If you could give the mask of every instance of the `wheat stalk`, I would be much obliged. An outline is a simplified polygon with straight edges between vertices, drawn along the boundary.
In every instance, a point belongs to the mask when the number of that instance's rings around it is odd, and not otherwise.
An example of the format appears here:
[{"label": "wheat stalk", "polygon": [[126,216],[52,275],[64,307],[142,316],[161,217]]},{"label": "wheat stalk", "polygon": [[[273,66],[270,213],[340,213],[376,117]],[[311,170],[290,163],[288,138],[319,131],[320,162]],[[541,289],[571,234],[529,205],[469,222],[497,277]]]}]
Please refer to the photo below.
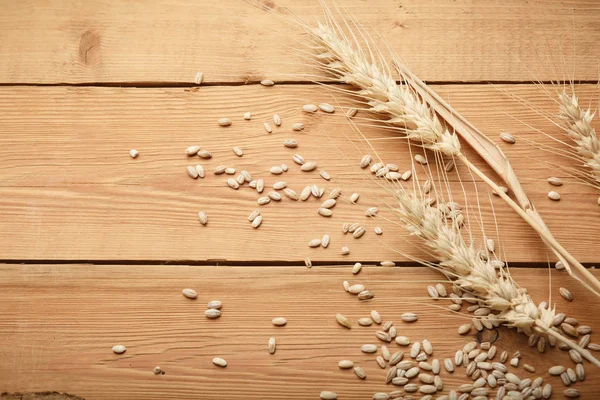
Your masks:
[{"label": "wheat stalk", "polygon": [[562,127],[564,131],[575,143],[574,149],[576,154],[581,160],[585,166],[589,168],[589,176],[595,187],[600,190],[600,143],[595,130],[592,125],[592,121],[595,114],[589,109],[585,110],[580,105],[577,97],[574,92],[570,96],[564,89],[559,95],[559,117],[562,122]]},{"label": "wheat stalk", "polygon": [[[498,147],[462,117],[396,59],[395,64],[403,79],[398,85],[384,62],[379,52],[373,50],[368,39],[363,39],[368,48],[368,55],[344,35],[344,31],[337,25],[328,9],[324,6],[328,23],[318,22],[316,29],[304,23],[300,24],[309,34],[314,43],[314,50],[321,68],[330,73],[343,82],[361,89],[353,94],[360,97],[369,107],[370,111],[388,116],[386,123],[404,133],[408,139],[439,154],[458,159],[489,186],[538,233],[543,240],[565,265],[568,272],[596,295],[600,296],[600,282],[555,239],[523,189],[507,158]],[[446,129],[437,116],[436,111],[469,143],[504,180],[514,193],[520,204],[511,199],[492,179],[471,163],[462,151],[457,134]],[[354,42],[358,42],[354,36]]]}]

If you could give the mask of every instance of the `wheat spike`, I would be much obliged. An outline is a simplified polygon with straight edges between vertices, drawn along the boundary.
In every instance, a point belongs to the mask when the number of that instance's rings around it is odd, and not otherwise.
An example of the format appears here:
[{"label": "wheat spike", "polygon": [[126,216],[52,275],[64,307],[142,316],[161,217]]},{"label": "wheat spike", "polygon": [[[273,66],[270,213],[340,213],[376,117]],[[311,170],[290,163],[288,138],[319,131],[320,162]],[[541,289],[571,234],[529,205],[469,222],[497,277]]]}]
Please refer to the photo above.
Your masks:
[{"label": "wheat spike", "polygon": [[559,95],[559,115],[564,132],[575,142],[575,151],[577,155],[582,161],[584,165],[590,169],[590,177],[593,182],[595,187],[600,190],[600,144],[595,130],[592,125],[592,121],[595,114],[589,109],[585,110],[579,104],[578,98],[575,94],[569,95],[566,91],[562,91]]},{"label": "wheat spike", "polygon": [[418,236],[437,257],[440,263],[434,267],[441,271],[459,287],[481,299],[486,306],[495,312],[494,317],[503,322],[507,327],[520,329],[529,336],[535,333],[553,336],[560,341],[571,346],[589,361],[600,367],[600,362],[589,353],[558,333],[552,326],[556,310],[537,307],[525,289],[520,288],[508,273],[505,267],[496,268],[488,261],[484,261],[480,256],[481,250],[465,242],[460,231],[460,225],[457,221],[457,214],[446,214],[441,207],[432,207],[427,201],[416,194],[410,194],[402,188],[395,192],[398,207],[394,210],[402,225],[413,235]]},{"label": "wheat spike", "polygon": [[[439,154],[459,160],[486,183],[538,233],[543,240],[565,265],[568,272],[577,279],[587,288],[600,297],[600,282],[574,257],[557,242],[524,191],[511,166],[509,161],[496,145],[470,124],[405,67],[399,60],[395,60],[395,64],[403,79],[398,85],[378,52],[373,52],[368,39],[364,40],[368,48],[368,54],[361,49],[355,37],[356,45],[346,37],[340,26],[336,24],[329,10],[325,8],[327,23],[318,22],[316,29],[306,24],[301,24],[313,40],[318,62],[324,70],[332,74],[341,81],[360,88],[356,94],[369,106],[369,111],[388,116],[386,123],[404,133],[408,139]],[[520,203],[518,204],[502,191],[496,183],[469,161],[462,151],[457,135],[444,127],[436,115],[436,110],[467,141],[506,182]]]}]

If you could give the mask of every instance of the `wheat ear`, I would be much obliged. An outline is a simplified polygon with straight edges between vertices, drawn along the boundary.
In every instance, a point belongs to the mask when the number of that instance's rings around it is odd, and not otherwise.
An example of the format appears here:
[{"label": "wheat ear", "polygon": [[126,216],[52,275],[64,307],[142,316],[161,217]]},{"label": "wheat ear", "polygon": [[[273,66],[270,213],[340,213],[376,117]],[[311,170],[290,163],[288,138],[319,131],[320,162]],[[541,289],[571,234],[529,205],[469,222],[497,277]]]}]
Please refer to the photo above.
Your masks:
[{"label": "wheat ear", "polygon": [[510,328],[517,328],[529,336],[535,332],[551,336],[575,349],[590,362],[599,367],[600,362],[591,354],[557,332],[553,325],[555,314],[554,309],[537,307],[525,290],[519,287],[503,266],[496,266],[480,257],[481,251],[465,242],[460,232],[460,224],[457,217],[461,213],[446,213],[441,207],[434,207],[426,200],[415,194],[410,194],[402,188],[395,193],[398,206],[394,211],[403,226],[413,235],[418,236],[432,252],[437,255],[439,262],[436,268],[444,273],[455,285],[479,298],[486,306],[495,312],[494,316]]},{"label": "wheat ear", "polygon": [[[370,111],[390,116],[385,122],[403,132],[409,140],[419,143],[423,147],[443,155],[461,160],[467,167],[487,184],[537,232],[543,240],[564,264],[569,273],[577,279],[588,289],[600,297],[600,282],[574,257],[555,239],[523,189],[507,158],[498,147],[457,113],[434,92],[397,61],[403,79],[398,85],[382,59],[381,55],[370,47],[368,38],[364,40],[368,48],[369,56],[346,38],[342,30],[325,7],[327,23],[319,22],[316,28],[303,24],[304,29],[308,32],[313,40],[318,61],[323,69],[331,73],[342,82],[355,86],[361,90],[353,94],[358,96],[369,105]],[[468,160],[462,151],[458,136],[444,127],[438,117],[436,111],[444,116],[446,120],[484,159],[507,183],[521,204],[518,204],[502,191],[498,185]]]},{"label": "wheat ear", "polygon": [[564,132],[575,142],[574,151],[588,169],[589,167],[590,178],[596,188],[600,190],[600,143],[592,123],[595,114],[589,109],[585,110],[580,105],[577,97],[574,92],[571,96],[566,91],[562,91],[559,95],[559,100],[560,110],[559,115]]}]

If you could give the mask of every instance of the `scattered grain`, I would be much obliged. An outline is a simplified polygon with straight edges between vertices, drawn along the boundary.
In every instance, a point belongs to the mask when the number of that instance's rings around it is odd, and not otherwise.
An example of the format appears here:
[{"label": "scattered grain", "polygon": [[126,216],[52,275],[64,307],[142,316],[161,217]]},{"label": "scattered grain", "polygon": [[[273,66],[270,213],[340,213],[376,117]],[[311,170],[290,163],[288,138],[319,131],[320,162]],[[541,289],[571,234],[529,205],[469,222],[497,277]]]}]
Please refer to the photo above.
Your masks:
[{"label": "scattered grain", "polygon": [[227,118],[221,118],[218,120],[218,124],[223,127],[230,126],[231,124],[231,120]]},{"label": "scattered grain", "polygon": [[125,352],[126,351],[126,347],[122,345],[116,345],[112,347],[112,351],[116,354],[121,354]]}]

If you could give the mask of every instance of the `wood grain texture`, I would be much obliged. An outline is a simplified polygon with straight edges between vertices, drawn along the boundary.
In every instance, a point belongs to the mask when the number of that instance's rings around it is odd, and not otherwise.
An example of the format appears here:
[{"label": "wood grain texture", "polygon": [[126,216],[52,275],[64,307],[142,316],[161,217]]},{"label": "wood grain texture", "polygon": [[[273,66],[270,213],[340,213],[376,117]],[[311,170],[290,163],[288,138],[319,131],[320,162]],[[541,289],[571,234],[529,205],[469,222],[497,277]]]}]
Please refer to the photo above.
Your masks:
[{"label": "wood grain texture", "polygon": [[[414,341],[426,338],[432,342],[436,359],[450,357],[474,336],[459,336],[455,329],[467,319],[453,316],[446,310],[447,300],[433,301],[427,297],[425,285],[444,279],[434,271],[423,268],[385,268],[365,266],[360,275],[352,276],[350,266],[328,267],[236,267],[44,265],[1,265],[0,270],[0,355],[0,388],[8,392],[59,391],[89,399],[138,399],[197,398],[316,399],[321,390],[334,390],[344,399],[367,399],[375,392],[395,390],[384,382],[384,373],[375,363],[374,356],[361,353],[360,346],[365,343],[382,344],[374,336],[377,326],[359,327],[355,321],[377,308],[385,321],[393,321],[400,333]],[[588,310],[599,301],[563,273],[552,271],[552,301],[562,311],[597,330],[600,326],[600,317]],[[526,345],[526,337],[503,328],[499,330],[498,350],[522,351],[522,363],[532,364],[538,371],[534,374],[511,368],[521,377],[541,376],[555,387],[555,394],[561,393],[560,379],[548,377],[547,368],[553,364],[573,365],[565,352],[552,348],[542,357]],[[548,297],[548,269],[519,269],[513,271],[516,280],[529,289],[539,302]],[[363,283],[376,294],[372,301],[360,302],[342,289],[342,280]],[[597,371],[586,363],[588,379],[576,385],[588,399],[600,394],[600,380],[594,378]],[[361,382],[352,372],[339,370],[336,363],[342,359],[352,359],[365,369],[368,378]],[[222,318],[208,321],[203,315],[207,301],[216,299],[223,301]],[[461,369],[451,375],[442,371],[446,392],[469,380]],[[350,332],[336,324],[336,312],[341,312],[354,322]],[[557,295],[558,286],[569,287],[576,300],[569,304]],[[414,324],[401,323],[400,314],[411,311],[419,314],[419,321]],[[186,287],[196,288],[200,296],[194,301],[184,298],[180,291]],[[269,355],[266,344],[270,336],[278,340],[277,354]],[[225,358],[229,364],[224,370],[213,366],[210,360],[216,356]],[[287,317],[289,323],[283,328],[274,327],[270,320],[277,316]],[[112,354],[111,347],[122,343],[128,350],[122,355]],[[166,374],[156,377],[151,370],[159,364]],[[395,351],[405,349],[393,343],[389,347]]]},{"label": "wood grain texture", "polygon": [[[299,56],[298,45],[303,39],[298,28],[243,1],[213,2],[209,4],[191,0],[137,2],[133,0],[110,2],[99,0],[26,0],[17,2],[0,2],[0,83],[56,84],[61,83],[193,83],[197,71],[205,72],[205,82],[257,82],[266,77],[280,81],[307,80],[296,75],[308,73]],[[383,37],[423,80],[461,82],[484,81],[532,81],[533,77],[525,67],[531,70],[535,78],[543,80],[572,78],[594,80],[598,77],[599,10],[595,0],[548,0],[541,2],[525,2],[518,0],[492,0],[483,2],[432,0],[379,0],[375,1],[345,0],[343,4],[375,38]],[[305,2],[294,0],[264,1],[257,3],[287,13],[287,9],[310,23],[323,14],[317,1]]]},{"label": "wood grain texture", "polygon": [[[302,113],[301,104],[325,101],[345,105],[344,96],[302,85],[266,87],[257,86],[186,89],[86,88],[53,87],[47,88],[17,87],[0,89],[0,253],[3,259],[56,260],[179,260],[237,262],[301,262],[308,254],[316,261],[340,261],[339,249],[346,244],[352,249],[349,259],[367,261],[408,260],[404,254],[421,255],[386,207],[391,201],[381,184],[357,166],[362,155],[371,151],[344,120],[341,109],[334,115]],[[599,233],[600,217],[593,189],[571,182],[560,188],[562,199],[559,203],[547,200],[547,176],[565,176],[555,165],[571,165],[571,161],[536,149],[527,139],[543,145],[553,141],[532,131],[520,122],[506,117],[505,113],[548,132],[557,132],[550,122],[527,111],[499,91],[488,86],[437,86],[469,120],[494,137],[502,130],[514,132],[520,139],[514,146],[503,144],[526,188],[558,239],[583,262],[598,262],[597,252],[590,250]],[[211,171],[218,165],[233,166],[265,179],[269,188],[275,181],[284,180],[299,193],[306,184],[317,183],[328,190],[339,187],[344,191],[331,219],[316,214],[320,201],[294,202],[287,199],[260,208],[265,220],[259,230],[253,230],[247,220],[260,195],[246,186],[236,192],[226,186],[226,176],[214,176]],[[552,260],[533,231],[503,203],[478,182],[483,222],[488,236],[500,239],[500,256],[511,261],[547,262]],[[360,113],[356,120],[383,160],[398,164],[402,171],[410,168],[410,154],[405,142],[393,138],[394,134],[373,125]],[[518,85],[502,87],[551,112],[555,104],[539,88]],[[290,158],[295,151],[316,162],[334,178],[328,183],[314,173],[301,172]],[[369,232],[358,241],[341,233],[341,223],[362,222]],[[214,153],[211,161],[185,157],[184,148],[197,143]],[[195,181],[187,176],[185,166],[201,162],[207,168],[207,178]],[[283,126],[269,136],[261,126],[276,112],[282,116]],[[332,235],[330,249],[308,249],[307,242],[326,233]],[[458,175],[450,175],[455,196],[462,191],[458,179],[467,182],[472,178],[460,167]],[[270,166],[287,163],[291,170],[278,178],[268,173]],[[582,101],[596,98],[594,86],[580,86]],[[376,205],[382,210],[375,220],[364,216],[365,208]],[[476,206],[473,184],[465,183],[469,205]],[[209,215],[209,226],[201,227],[196,214],[202,209]],[[224,115],[233,119],[233,126],[222,128],[215,122]],[[299,141],[298,149],[286,149],[282,142],[291,137]],[[347,199],[353,191],[362,194],[358,205],[350,205]],[[290,125],[301,121],[307,126],[303,132],[291,132]],[[376,237],[371,231],[377,224],[385,229],[384,236]],[[236,144],[246,151],[240,159],[231,150]],[[250,109],[254,114],[253,121],[243,121],[242,114]],[[133,147],[140,151],[138,159],[131,159],[127,152]],[[475,238],[480,234],[477,220],[472,221]],[[497,217],[499,234],[494,231],[494,211]],[[483,162],[473,156],[474,163],[484,168]]]}]

